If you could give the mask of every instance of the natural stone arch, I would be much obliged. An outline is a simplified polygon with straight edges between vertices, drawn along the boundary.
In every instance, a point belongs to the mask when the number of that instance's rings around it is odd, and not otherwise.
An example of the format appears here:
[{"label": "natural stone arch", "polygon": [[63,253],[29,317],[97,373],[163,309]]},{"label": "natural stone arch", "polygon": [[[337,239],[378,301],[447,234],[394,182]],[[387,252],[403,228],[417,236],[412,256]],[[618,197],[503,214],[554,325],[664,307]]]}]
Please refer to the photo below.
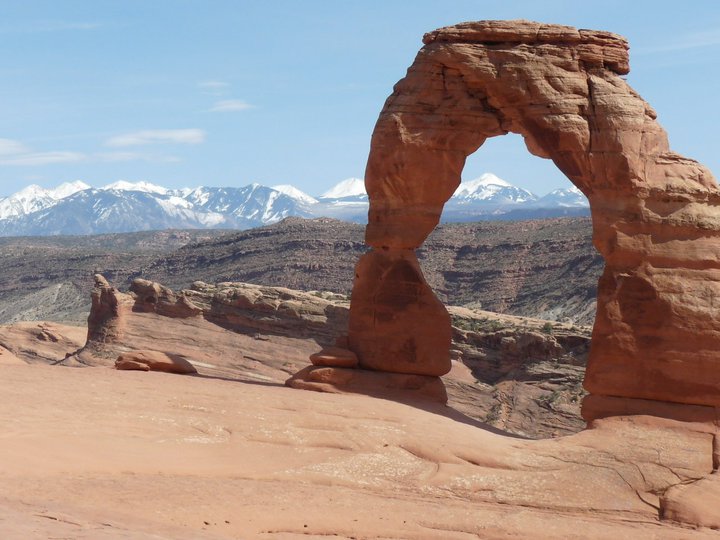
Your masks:
[{"label": "natural stone arch", "polygon": [[[466,157],[478,149],[487,138],[513,132],[523,136],[530,153],[550,159],[590,199],[594,244],[605,260],[605,269],[599,283],[597,311],[585,387],[605,404],[616,396],[720,407],[720,223],[718,186],[710,172],[700,164],[671,152],[665,132],[656,121],[656,113],[621,77],[629,72],[627,41],[615,34],[523,21],[480,21],[440,29],[425,35],[424,46],[385,104],[374,131],[365,179],[370,202],[366,241],[373,249],[358,262],[350,312],[349,347],[358,355],[360,367],[389,372],[441,375],[449,371],[450,320],[446,310],[426,284],[414,253],[437,224],[444,204],[459,184]],[[596,406],[586,416],[601,415]]]}]

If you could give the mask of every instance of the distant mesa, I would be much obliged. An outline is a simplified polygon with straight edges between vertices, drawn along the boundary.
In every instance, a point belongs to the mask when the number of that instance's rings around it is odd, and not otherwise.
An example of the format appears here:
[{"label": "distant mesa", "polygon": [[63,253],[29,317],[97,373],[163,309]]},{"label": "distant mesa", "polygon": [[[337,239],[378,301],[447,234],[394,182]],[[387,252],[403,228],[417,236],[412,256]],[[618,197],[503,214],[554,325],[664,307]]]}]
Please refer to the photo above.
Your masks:
[{"label": "distant mesa", "polygon": [[[367,223],[368,201],[364,179],[348,177],[316,198],[289,184],[268,187],[255,183],[241,187],[206,187],[171,189],[145,181],[138,182],[118,181],[96,189],[80,181],[65,183],[52,190],[32,185],[16,193],[0,200],[0,236],[12,236],[97,234],[185,228],[190,229],[247,229],[275,223],[288,217],[327,217],[358,223]],[[482,220],[521,219],[588,215],[589,207],[584,195],[575,188],[556,190],[542,197],[515,186],[489,172],[477,178],[463,182],[448,203],[443,214],[443,222],[466,222]]]}]

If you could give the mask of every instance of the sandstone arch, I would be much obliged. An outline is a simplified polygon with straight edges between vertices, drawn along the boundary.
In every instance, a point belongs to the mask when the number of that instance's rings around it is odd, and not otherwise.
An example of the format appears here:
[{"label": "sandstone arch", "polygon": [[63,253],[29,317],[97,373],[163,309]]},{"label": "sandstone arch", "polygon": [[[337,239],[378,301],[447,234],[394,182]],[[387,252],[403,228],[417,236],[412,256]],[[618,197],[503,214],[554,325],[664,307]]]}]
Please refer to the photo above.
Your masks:
[{"label": "sandstone arch", "polygon": [[550,159],[590,199],[594,243],[607,264],[598,287],[598,307],[585,386],[594,396],[636,398],[720,407],[720,191],[711,173],[699,163],[671,152],[665,132],[656,121],[656,113],[621,77],[629,72],[627,41],[611,33],[524,21],[480,21],[439,29],[424,36],[424,46],[385,104],[375,128],[365,177],[371,205],[365,240],[373,249],[358,262],[350,312],[349,347],[358,355],[361,367],[390,372],[441,375],[449,370],[450,321],[446,311],[425,282],[414,252],[437,224],[444,204],[458,185],[466,157],[480,147],[487,138],[513,132],[523,136],[530,153]]}]

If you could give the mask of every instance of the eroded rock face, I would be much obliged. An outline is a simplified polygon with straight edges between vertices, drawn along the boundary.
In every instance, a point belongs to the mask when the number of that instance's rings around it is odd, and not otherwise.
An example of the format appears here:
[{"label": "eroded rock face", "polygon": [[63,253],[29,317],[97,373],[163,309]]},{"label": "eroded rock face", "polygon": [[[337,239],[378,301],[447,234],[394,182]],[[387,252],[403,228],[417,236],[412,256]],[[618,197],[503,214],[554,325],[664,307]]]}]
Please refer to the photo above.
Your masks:
[{"label": "eroded rock face", "polygon": [[351,331],[349,338],[349,346],[359,357],[360,367],[374,370],[412,374],[439,376],[448,372],[451,366],[449,352],[451,338],[450,317],[444,306],[435,296],[423,276],[414,251],[406,249],[375,250],[361,257],[356,268],[356,278],[349,323]]},{"label": "eroded rock face", "polygon": [[[621,78],[629,71],[627,41],[611,33],[524,21],[481,21],[443,28],[427,34],[416,59],[385,104],[374,130],[365,178],[370,204],[366,241],[374,249],[358,263],[350,318],[349,341],[362,366],[385,371],[440,374],[447,361],[446,317],[423,288],[422,275],[415,276],[417,303],[408,302],[407,272],[386,272],[386,260],[412,260],[413,253],[439,221],[443,205],[458,186],[466,157],[479,148],[487,138],[513,132],[523,136],[530,153],[549,159],[590,199],[595,245],[605,260],[605,269],[599,284],[596,321],[585,386],[592,394],[715,406],[720,406],[720,321],[715,310],[720,291],[720,191],[711,173],[698,162],[674,154],[652,108]],[[408,341],[421,343],[431,326],[435,337],[420,347],[404,347]],[[398,295],[372,294],[380,291],[404,291]]]}]

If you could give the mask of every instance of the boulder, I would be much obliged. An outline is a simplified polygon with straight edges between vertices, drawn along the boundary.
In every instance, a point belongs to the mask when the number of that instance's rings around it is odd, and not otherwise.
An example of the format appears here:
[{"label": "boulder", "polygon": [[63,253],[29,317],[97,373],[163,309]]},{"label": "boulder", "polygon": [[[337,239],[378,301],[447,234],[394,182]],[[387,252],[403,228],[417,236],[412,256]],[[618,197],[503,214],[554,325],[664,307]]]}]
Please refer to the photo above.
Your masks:
[{"label": "boulder", "polygon": [[439,377],[396,373],[389,373],[360,369],[352,369],[337,367],[315,366],[309,366],[301,370],[286,381],[286,385],[293,388],[332,393],[354,393],[375,396],[394,400],[445,403],[448,399],[446,389]]},{"label": "boulder", "polygon": [[138,350],[120,354],[115,362],[115,369],[122,370],[159,371],[163,372],[181,374],[196,374],[197,370],[190,362],[183,357],[178,355],[163,352],[147,350]]}]

